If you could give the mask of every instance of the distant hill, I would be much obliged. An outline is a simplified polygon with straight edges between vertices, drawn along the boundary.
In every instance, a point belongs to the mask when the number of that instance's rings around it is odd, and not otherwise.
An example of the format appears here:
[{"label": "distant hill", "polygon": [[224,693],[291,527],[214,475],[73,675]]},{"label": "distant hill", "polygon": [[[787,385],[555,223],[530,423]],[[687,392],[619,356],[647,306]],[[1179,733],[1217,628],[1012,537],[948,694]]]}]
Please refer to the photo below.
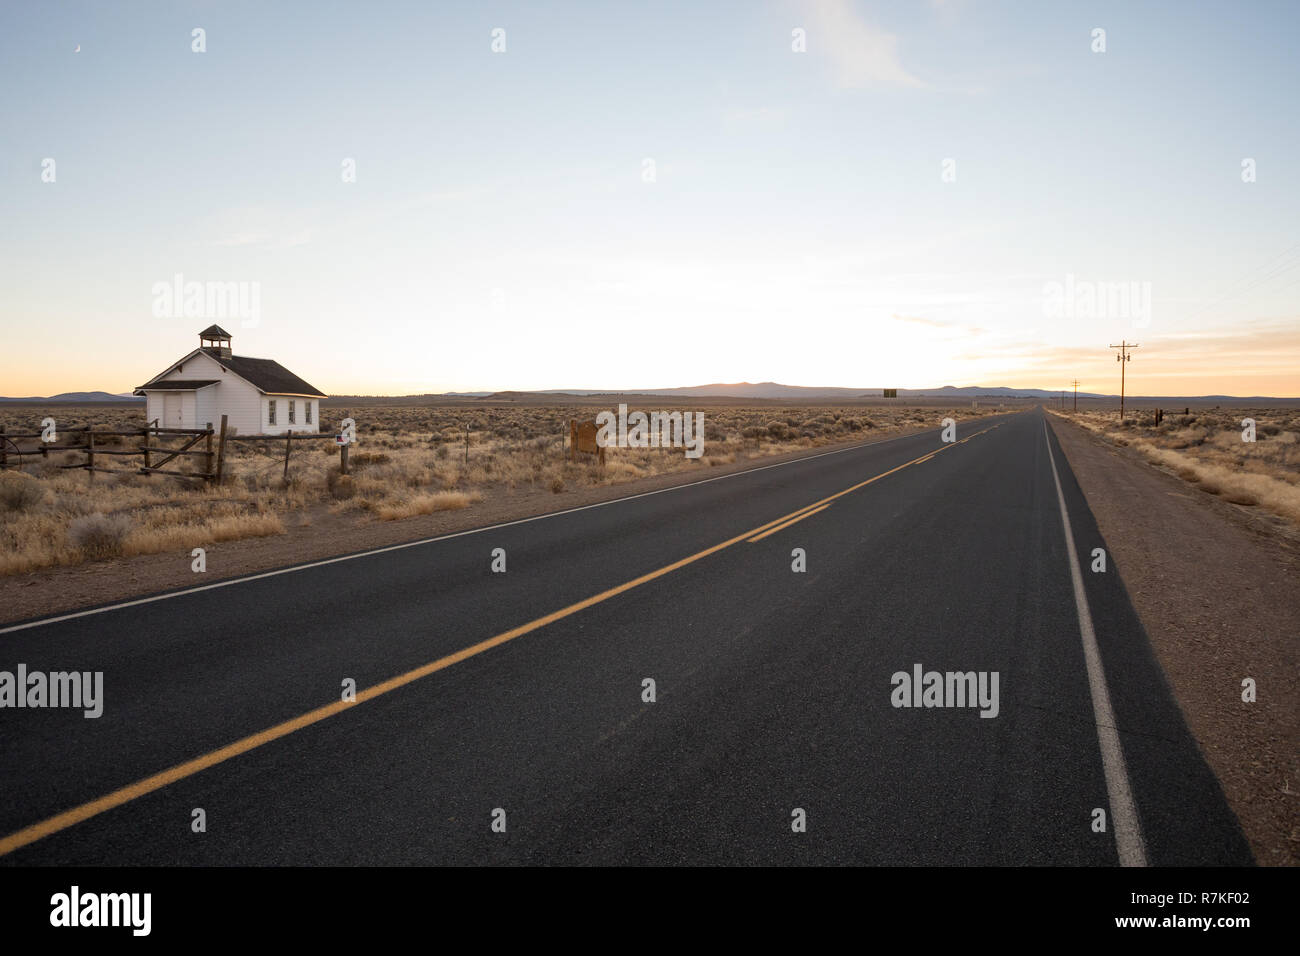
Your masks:
[{"label": "distant hill", "polygon": [[[560,397],[567,395],[582,397],[654,396],[710,399],[721,398],[783,400],[843,400],[880,399],[884,388],[859,388],[792,386],[773,382],[741,383],[719,383],[689,387],[650,389],[559,389],[529,392],[511,391],[493,393],[484,397],[488,400],[511,400],[526,396]],[[983,398],[1057,400],[1063,393],[1070,399],[1076,394],[1070,389],[1052,390],[998,386],[943,386],[917,389],[897,388],[898,398],[925,398],[963,400]],[[1240,396],[1218,395],[1179,396],[1129,395],[1129,401],[1260,402],[1294,401],[1297,399],[1272,396]],[[1077,398],[1120,401],[1118,393],[1096,393],[1079,391]]]},{"label": "distant hill", "polygon": [[[516,390],[432,393],[417,395],[334,395],[325,401],[331,405],[347,404],[376,405],[396,401],[406,404],[424,404],[537,401],[552,401],[569,396],[590,403],[592,399],[633,400],[655,397],[709,400],[727,399],[777,401],[857,401],[882,398],[883,388],[863,388],[794,386],[771,382],[752,383],[740,382],[669,388],[633,389],[554,389],[535,391]],[[982,398],[1057,400],[1063,391],[999,386],[944,386],[918,389],[897,388],[897,398],[969,400]],[[109,393],[102,391],[67,392],[45,397],[0,397],[0,404],[51,404],[142,403],[146,400],[127,393]],[[1266,396],[1231,396],[1227,395],[1171,396],[1129,395],[1128,401],[1197,402],[1289,402],[1297,400]],[[1078,399],[1120,400],[1117,394],[1079,392]],[[1074,392],[1064,389],[1067,398],[1073,398]]]},{"label": "distant hill", "polygon": [[[680,397],[718,397],[785,400],[878,398],[882,396],[883,388],[860,388],[793,386],[772,382],[742,383],[721,383],[677,388],[608,390],[561,389],[530,393],[546,395],[606,395],[629,394]],[[1058,391],[977,386],[961,387],[946,386],[938,388],[918,389],[898,389],[898,397],[990,397],[1047,398],[1059,395]],[[1099,394],[1079,392],[1079,397],[1108,397]],[[526,394],[515,392],[502,392],[488,397]]]},{"label": "distant hill", "polygon": [[67,392],[45,397],[0,397],[0,403],[52,403],[85,404],[104,402],[120,403],[127,402],[144,402],[145,398],[137,398],[129,394],[115,394],[102,391],[87,391],[83,392]]}]

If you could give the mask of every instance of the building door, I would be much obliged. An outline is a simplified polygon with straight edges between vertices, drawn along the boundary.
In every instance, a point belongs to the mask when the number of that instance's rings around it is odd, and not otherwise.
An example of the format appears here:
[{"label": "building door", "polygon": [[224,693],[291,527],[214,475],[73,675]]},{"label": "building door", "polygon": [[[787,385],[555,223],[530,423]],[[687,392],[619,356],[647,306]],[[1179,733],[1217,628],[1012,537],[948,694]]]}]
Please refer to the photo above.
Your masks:
[{"label": "building door", "polygon": [[183,395],[179,393],[165,392],[163,398],[163,417],[162,426],[168,428],[184,428],[183,411]]}]

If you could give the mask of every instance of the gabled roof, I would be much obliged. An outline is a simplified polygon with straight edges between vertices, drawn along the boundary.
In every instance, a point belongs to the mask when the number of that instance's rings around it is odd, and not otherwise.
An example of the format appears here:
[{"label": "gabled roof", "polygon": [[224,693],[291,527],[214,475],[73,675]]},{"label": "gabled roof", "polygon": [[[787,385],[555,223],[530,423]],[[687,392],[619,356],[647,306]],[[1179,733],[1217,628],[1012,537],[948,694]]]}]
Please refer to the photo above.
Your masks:
[{"label": "gabled roof", "polygon": [[161,373],[135,390],[135,394],[141,394],[146,389],[181,387],[169,385],[159,381],[176,368],[201,353],[231,372],[248,382],[264,394],[326,398],[326,395],[273,360],[240,356],[223,356],[218,350],[209,348],[198,348],[170,365]]},{"label": "gabled roof", "polygon": [[144,389],[173,391],[196,390],[218,384],[218,380],[167,380],[146,385],[137,389],[135,393],[140,394]]},{"label": "gabled roof", "polygon": [[243,378],[265,393],[326,397],[323,393],[273,360],[240,356],[224,357],[213,349],[200,349],[203,353],[224,367]]}]

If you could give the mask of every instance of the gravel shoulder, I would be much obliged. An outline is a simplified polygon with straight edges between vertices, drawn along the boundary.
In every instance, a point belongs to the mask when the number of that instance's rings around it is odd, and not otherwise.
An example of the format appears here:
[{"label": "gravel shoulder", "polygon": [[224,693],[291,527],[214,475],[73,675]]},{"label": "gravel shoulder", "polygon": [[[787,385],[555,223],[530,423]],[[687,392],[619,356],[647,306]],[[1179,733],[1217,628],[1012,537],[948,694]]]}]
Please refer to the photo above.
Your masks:
[{"label": "gravel shoulder", "polygon": [[[1114,446],[1054,414],[1048,417],[1076,476],[1190,728],[1240,822],[1260,865],[1300,864],[1300,775],[1297,758],[1300,727],[1297,646],[1300,640],[1300,534],[1294,526],[1256,509],[1229,504],[1149,463],[1127,448]],[[1242,680],[1256,680],[1257,702],[1242,702]]]}]

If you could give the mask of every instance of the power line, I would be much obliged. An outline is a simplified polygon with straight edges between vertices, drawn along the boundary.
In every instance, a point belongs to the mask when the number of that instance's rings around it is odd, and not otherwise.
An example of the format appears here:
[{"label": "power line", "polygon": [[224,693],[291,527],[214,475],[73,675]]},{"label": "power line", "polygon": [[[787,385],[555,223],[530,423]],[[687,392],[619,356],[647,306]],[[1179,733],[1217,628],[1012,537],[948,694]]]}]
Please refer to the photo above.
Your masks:
[{"label": "power line", "polygon": [[[1300,241],[1267,261],[1248,270],[1208,299],[1198,308],[1183,319],[1188,320],[1198,317],[1206,312],[1223,304],[1293,268],[1300,263],[1300,258],[1278,268],[1276,264],[1300,248]],[[1237,288],[1245,283],[1245,288]]]}]

